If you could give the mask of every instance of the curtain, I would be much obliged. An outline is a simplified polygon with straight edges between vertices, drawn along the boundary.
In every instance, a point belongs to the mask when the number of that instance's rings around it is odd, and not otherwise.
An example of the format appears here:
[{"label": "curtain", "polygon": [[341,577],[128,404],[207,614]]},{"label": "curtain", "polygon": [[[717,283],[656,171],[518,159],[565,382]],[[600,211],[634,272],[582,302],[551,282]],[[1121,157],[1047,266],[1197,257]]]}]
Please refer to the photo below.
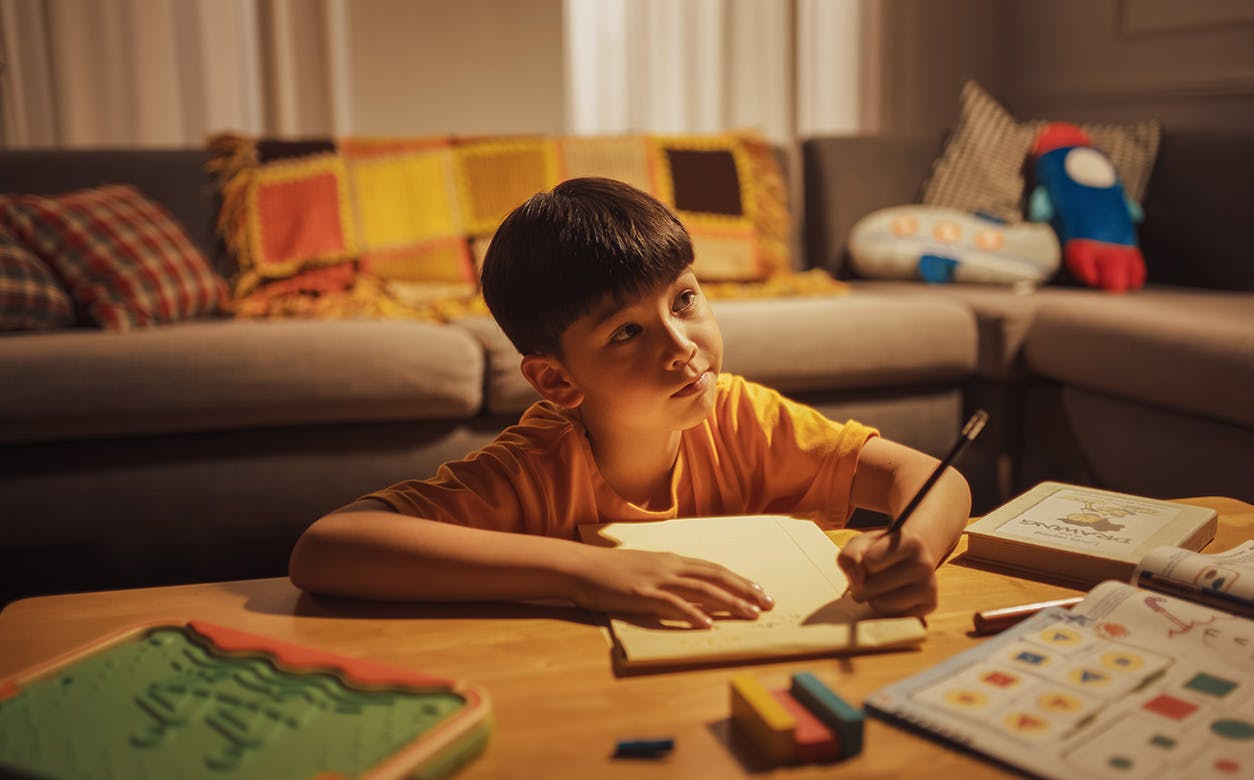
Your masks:
[{"label": "curtain", "polygon": [[663,132],[709,132],[727,129],[755,128],[779,143],[799,135],[867,130],[875,121],[872,74],[867,66],[878,36],[879,0],[566,0],[568,118],[572,133]]},{"label": "curtain", "polygon": [[0,0],[0,39],[3,67],[0,77],[5,147],[165,146],[199,145],[207,134],[221,130],[292,135],[348,132],[344,74],[346,57],[342,36],[343,0]]}]

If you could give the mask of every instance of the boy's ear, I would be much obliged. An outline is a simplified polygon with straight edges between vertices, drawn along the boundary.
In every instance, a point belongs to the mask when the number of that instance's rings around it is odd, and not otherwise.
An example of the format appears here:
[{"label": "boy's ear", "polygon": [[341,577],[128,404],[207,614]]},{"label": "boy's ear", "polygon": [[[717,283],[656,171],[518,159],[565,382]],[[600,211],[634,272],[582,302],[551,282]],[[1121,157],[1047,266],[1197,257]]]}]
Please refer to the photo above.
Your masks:
[{"label": "boy's ear", "polygon": [[547,355],[527,355],[522,358],[521,369],[524,376],[543,398],[565,408],[574,408],[583,402],[584,395],[572,382],[564,367],[557,359]]}]

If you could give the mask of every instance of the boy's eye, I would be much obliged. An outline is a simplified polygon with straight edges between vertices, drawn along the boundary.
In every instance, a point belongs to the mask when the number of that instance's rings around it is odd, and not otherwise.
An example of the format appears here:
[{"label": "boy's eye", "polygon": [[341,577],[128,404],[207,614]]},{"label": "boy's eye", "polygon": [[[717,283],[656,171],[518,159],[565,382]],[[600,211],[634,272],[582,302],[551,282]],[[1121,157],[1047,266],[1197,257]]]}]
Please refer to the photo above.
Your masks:
[{"label": "boy's eye", "polygon": [[673,312],[678,312],[686,310],[695,304],[697,297],[696,291],[690,290],[685,290],[676,297],[673,307]]},{"label": "boy's eye", "polygon": [[625,342],[639,333],[641,329],[639,325],[632,323],[624,325],[617,329],[611,334],[610,339],[611,343],[618,343]]}]

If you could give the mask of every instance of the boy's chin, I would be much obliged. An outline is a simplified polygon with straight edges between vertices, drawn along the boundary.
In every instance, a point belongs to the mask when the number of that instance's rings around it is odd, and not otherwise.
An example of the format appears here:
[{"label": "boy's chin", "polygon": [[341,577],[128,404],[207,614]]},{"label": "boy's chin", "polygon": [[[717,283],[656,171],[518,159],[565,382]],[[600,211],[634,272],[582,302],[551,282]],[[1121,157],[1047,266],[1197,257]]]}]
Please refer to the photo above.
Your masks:
[{"label": "boy's chin", "polygon": [[679,428],[685,430],[698,426],[703,422],[713,413],[716,395],[716,390],[712,388],[699,397],[688,399],[692,405],[684,416],[685,421]]}]

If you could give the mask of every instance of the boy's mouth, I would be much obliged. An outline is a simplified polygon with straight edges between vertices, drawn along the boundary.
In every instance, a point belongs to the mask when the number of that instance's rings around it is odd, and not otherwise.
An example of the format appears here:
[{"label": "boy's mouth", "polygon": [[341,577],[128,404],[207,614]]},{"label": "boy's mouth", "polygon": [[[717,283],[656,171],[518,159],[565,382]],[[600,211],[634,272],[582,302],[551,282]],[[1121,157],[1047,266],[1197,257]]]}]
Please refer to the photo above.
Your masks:
[{"label": "boy's mouth", "polygon": [[705,391],[715,379],[714,375],[711,370],[706,370],[693,380],[672,394],[672,397],[684,397],[701,393]]}]

